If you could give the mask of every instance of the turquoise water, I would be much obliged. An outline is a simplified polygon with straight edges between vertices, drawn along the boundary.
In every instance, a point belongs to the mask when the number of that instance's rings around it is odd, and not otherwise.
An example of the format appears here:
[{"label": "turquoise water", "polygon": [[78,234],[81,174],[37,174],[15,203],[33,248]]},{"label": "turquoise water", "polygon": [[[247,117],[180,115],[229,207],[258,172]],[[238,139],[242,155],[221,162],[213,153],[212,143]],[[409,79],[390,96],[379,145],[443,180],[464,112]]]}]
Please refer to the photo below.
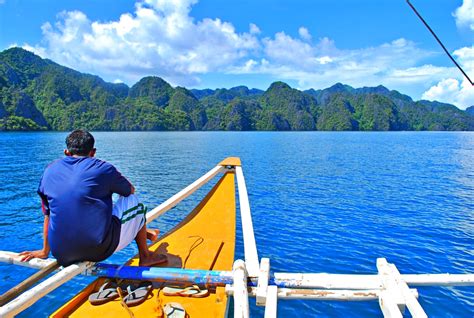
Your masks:
[{"label": "turquoise water", "polygon": [[[474,133],[347,133],[299,132],[285,133],[245,132],[241,133],[219,132],[127,132],[119,133],[97,132],[96,136],[97,156],[113,163],[133,182],[145,203],[150,207],[154,207],[207,171],[226,156],[238,156],[242,158],[252,211],[259,256],[271,258],[271,270],[293,272],[376,273],[375,258],[382,257],[396,264],[401,273],[474,273]],[[40,248],[42,240],[42,216],[35,191],[44,166],[62,155],[66,133],[0,133],[0,249],[17,251]],[[376,302],[332,302],[280,300],[278,307],[279,317],[383,317]],[[420,302],[430,317],[474,317],[474,287],[419,287]],[[91,278],[79,277],[61,287],[23,313],[22,317],[42,317],[58,307],[83,287]],[[187,199],[182,205],[152,224],[164,231],[169,230],[198,202],[208,188]],[[0,265],[0,293],[5,291],[33,273],[31,269]],[[108,259],[115,263],[124,261],[137,250],[134,244]],[[237,257],[243,258],[243,247],[238,224]],[[252,314],[262,317],[263,309],[252,304]]]}]

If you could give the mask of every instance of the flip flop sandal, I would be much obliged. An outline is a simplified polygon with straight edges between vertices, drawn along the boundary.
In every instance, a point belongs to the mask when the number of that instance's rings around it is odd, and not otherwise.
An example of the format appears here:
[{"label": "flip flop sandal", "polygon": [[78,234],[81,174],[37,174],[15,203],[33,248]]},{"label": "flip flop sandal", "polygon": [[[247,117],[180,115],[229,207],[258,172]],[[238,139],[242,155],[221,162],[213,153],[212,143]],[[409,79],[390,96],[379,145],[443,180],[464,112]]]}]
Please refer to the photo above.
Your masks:
[{"label": "flip flop sandal", "polygon": [[127,287],[128,294],[123,299],[124,303],[129,307],[131,307],[139,305],[145,301],[151,292],[153,288],[152,284],[150,282],[149,284],[137,288],[133,290],[131,286]]},{"label": "flip flop sandal", "polygon": [[184,308],[181,304],[175,302],[171,302],[166,304],[163,309],[164,313],[165,313],[165,317],[170,318],[185,318],[186,316],[186,312]]},{"label": "flip flop sandal", "polygon": [[116,289],[119,285],[116,282],[108,281],[101,286],[97,292],[90,294],[88,299],[91,304],[94,305],[100,305],[106,303],[115,299],[119,297],[119,295]]},{"label": "flip flop sandal", "polygon": [[194,285],[192,286],[183,288],[181,287],[174,287],[168,286],[163,288],[163,294],[166,296],[177,296],[186,297],[201,298],[205,297],[209,295],[209,290],[207,289],[200,289],[198,285]]}]

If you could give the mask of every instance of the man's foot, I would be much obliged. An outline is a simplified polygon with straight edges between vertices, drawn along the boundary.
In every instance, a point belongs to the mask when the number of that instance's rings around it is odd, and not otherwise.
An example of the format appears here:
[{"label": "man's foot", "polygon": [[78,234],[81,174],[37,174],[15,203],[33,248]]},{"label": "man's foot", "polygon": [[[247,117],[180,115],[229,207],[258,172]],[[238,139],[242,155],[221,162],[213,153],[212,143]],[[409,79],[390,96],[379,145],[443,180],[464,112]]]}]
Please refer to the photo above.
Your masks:
[{"label": "man's foot", "polygon": [[150,266],[162,264],[167,262],[168,260],[166,255],[155,252],[149,251],[148,255],[144,256],[140,256],[139,266]]},{"label": "man's foot", "polygon": [[147,229],[147,234],[146,232],[147,239],[153,242],[155,242],[158,238],[158,236],[160,232],[158,229]]}]

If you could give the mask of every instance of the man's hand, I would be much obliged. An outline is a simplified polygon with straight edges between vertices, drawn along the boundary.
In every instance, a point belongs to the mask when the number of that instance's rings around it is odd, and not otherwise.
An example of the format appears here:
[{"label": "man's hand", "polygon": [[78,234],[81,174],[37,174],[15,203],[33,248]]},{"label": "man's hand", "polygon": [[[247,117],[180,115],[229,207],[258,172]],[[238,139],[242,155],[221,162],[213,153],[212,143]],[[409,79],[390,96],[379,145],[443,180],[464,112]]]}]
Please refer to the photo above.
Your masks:
[{"label": "man's hand", "polygon": [[134,194],[135,192],[135,188],[132,184],[131,186],[131,194]]},{"label": "man's hand", "polygon": [[21,261],[24,262],[28,261],[34,258],[39,258],[43,259],[48,257],[49,252],[48,252],[44,250],[37,250],[35,251],[25,251],[20,253],[19,255],[22,256]]}]

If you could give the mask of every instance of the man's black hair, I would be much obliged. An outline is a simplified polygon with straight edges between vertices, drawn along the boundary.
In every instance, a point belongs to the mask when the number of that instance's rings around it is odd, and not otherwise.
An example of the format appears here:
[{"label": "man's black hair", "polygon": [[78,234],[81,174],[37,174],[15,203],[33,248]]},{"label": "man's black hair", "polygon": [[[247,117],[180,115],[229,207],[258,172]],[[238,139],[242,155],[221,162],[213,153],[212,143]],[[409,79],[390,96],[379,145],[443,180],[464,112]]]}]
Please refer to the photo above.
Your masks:
[{"label": "man's black hair", "polygon": [[95,141],[93,136],[87,131],[78,129],[73,131],[67,136],[66,141],[67,148],[69,152],[73,155],[83,156],[87,156],[94,147],[94,143]]}]

